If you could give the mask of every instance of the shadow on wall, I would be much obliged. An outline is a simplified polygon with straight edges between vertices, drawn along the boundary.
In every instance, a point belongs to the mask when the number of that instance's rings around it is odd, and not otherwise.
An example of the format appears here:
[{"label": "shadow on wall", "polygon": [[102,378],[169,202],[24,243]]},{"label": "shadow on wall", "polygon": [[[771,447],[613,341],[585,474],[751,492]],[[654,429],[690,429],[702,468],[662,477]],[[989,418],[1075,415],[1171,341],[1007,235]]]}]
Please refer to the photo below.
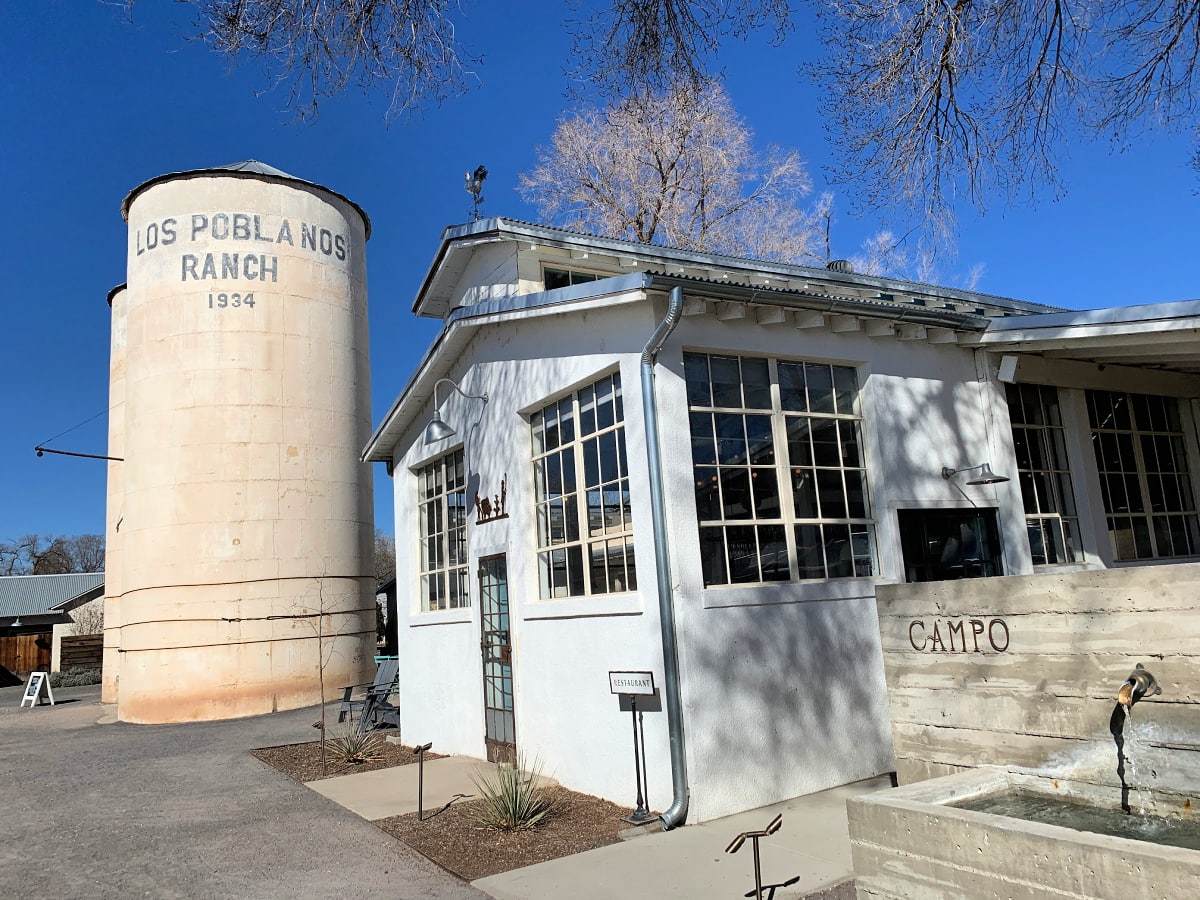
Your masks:
[{"label": "shadow on wall", "polygon": [[739,795],[780,799],[887,772],[894,768],[874,599],[867,598],[700,610],[690,617],[695,632],[688,644],[685,676],[688,740],[693,752],[688,767],[698,781],[737,767]]}]

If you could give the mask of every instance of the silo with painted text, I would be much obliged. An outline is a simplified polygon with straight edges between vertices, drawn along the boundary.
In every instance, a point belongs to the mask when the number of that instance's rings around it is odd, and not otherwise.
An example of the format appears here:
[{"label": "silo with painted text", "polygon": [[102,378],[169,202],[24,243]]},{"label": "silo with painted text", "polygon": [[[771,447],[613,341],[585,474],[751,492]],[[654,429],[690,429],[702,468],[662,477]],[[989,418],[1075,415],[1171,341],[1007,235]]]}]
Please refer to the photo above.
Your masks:
[{"label": "silo with painted text", "polygon": [[371,226],[361,207],[332,191],[256,162],[158,176],[130,192],[121,209],[129,225],[127,287],[124,293],[124,368],[120,464],[118,573],[117,703],[120,720],[147,723],[232,718],[309,705],[320,701],[322,689],[369,680],[375,643],[371,472],[358,456],[370,433],[365,245]]}]

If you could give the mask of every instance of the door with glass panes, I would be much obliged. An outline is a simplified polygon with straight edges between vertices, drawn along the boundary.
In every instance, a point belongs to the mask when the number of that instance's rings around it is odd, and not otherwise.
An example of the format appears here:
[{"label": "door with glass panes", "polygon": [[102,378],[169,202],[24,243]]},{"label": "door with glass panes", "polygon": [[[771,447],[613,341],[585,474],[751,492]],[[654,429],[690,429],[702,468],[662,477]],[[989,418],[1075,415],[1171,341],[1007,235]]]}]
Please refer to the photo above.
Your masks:
[{"label": "door with glass panes", "polygon": [[494,762],[515,762],[516,756],[512,664],[506,556],[502,554],[481,559],[478,573],[481,616],[481,641],[485,726],[485,740],[488,760]]}]

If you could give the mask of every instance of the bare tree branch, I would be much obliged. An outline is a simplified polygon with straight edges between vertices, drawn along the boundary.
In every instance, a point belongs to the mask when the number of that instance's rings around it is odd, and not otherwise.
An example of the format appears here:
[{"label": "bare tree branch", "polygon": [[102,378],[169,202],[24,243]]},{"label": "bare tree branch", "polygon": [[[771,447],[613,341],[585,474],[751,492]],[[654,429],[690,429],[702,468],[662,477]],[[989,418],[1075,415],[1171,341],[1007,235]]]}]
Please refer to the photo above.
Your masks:
[{"label": "bare tree branch", "polygon": [[389,117],[409,111],[427,102],[439,102],[467,91],[480,58],[468,54],[458,41],[454,17],[460,10],[459,0],[193,0],[200,34],[214,49],[235,60],[246,54],[257,60],[278,83],[290,83],[290,106],[306,118],[316,117],[321,102],[352,85],[390,90]]},{"label": "bare tree branch", "polygon": [[567,24],[578,65],[571,74],[577,81],[597,87],[602,96],[638,95],[665,91],[682,86],[698,90],[711,80],[712,70],[723,39],[744,38],[761,29],[770,28],[778,42],[793,28],[789,0],[611,0],[604,2],[573,0],[574,16]]}]

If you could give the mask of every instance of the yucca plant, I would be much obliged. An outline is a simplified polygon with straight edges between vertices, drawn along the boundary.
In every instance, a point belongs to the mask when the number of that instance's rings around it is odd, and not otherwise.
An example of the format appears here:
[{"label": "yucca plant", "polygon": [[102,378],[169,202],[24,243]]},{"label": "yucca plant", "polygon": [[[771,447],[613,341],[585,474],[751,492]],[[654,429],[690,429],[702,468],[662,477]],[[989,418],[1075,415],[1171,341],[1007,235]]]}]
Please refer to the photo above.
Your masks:
[{"label": "yucca plant", "polygon": [[542,784],[540,764],[535,760],[533,767],[526,767],[523,760],[519,757],[516,764],[501,762],[496,764],[494,772],[472,777],[483,801],[474,808],[474,816],[479,823],[492,828],[508,831],[536,826],[553,808],[553,801]]},{"label": "yucca plant", "polygon": [[382,738],[377,734],[369,732],[360,733],[352,729],[348,729],[345,733],[328,741],[328,753],[334,761],[343,765],[371,762],[382,758]]}]

